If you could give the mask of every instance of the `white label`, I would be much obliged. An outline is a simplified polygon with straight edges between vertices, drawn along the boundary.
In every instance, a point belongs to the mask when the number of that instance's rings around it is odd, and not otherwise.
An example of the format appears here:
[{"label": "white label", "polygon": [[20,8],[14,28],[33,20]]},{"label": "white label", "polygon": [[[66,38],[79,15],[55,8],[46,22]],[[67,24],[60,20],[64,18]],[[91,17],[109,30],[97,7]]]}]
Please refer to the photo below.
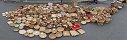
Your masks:
[{"label": "white label", "polygon": [[48,3],[48,7],[49,5],[50,7],[54,4],[52,3]]}]

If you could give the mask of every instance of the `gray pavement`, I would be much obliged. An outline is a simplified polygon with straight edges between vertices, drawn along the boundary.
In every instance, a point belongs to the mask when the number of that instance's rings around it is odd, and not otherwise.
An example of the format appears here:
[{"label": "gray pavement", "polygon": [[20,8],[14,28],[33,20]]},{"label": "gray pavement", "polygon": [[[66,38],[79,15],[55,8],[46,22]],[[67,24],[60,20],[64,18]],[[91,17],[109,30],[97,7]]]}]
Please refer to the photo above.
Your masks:
[{"label": "gray pavement", "polygon": [[[90,23],[86,25],[82,25],[82,28],[87,32],[84,34],[79,36],[73,37],[63,37],[55,39],[57,40],[127,40],[127,17],[126,19],[127,15],[127,5],[124,5],[126,6],[122,9],[116,14],[112,16],[112,20],[113,19],[109,24],[106,24],[102,27],[103,26],[99,26],[93,23]],[[17,33],[18,32],[13,32],[13,31],[12,27],[9,27],[7,23],[5,22],[7,22],[7,18],[6,17],[2,17],[2,14],[0,14],[0,40],[49,40],[49,38],[43,39],[42,39],[38,37],[31,38],[27,37],[24,36]],[[9,2],[3,3],[5,2],[0,2],[0,13],[8,11],[13,10],[19,7],[19,6],[29,4],[27,3],[17,3]],[[92,4],[92,7],[99,6],[103,6],[101,5],[106,6],[107,6],[110,4],[106,4],[105,3],[101,4]],[[83,6],[85,5],[80,5]],[[90,4],[89,6],[91,6]]]}]

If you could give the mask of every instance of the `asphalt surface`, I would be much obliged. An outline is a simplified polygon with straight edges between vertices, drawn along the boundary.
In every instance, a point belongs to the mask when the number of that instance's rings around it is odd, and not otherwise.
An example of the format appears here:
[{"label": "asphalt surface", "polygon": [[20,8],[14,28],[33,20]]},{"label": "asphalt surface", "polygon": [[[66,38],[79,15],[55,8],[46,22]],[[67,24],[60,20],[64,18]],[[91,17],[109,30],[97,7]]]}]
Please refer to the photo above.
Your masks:
[{"label": "asphalt surface", "polygon": [[[127,40],[127,17],[126,19],[127,15],[127,5],[125,5],[123,9],[119,10],[119,12],[112,16],[112,20],[113,19],[109,24],[105,24],[104,26],[99,26],[93,23],[90,23],[86,25],[82,25],[82,29],[83,29],[87,32],[84,34],[79,36],[73,37],[63,37],[55,39],[57,40]],[[13,32],[13,31],[12,27],[8,27],[10,26],[5,22],[7,22],[7,18],[2,16],[2,14],[0,14],[0,40],[51,40],[49,38],[43,39],[42,39],[38,37],[31,38],[23,36],[23,35],[18,34],[18,32]],[[19,6],[29,4],[27,3],[21,3],[7,2],[0,2],[0,13],[13,10],[19,7]],[[102,6],[107,6],[110,4],[101,3],[103,4],[95,4],[89,5],[90,7],[93,6],[91,7]],[[83,6],[85,5],[80,5]]]}]

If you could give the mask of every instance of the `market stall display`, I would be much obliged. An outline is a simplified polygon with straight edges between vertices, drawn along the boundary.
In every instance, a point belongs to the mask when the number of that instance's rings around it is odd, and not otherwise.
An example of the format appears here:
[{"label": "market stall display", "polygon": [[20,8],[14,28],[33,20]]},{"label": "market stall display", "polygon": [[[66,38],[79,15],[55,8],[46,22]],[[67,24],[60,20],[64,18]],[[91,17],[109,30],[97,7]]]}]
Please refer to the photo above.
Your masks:
[{"label": "market stall display", "polygon": [[58,37],[67,36],[77,36],[85,33],[85,32],[80,25],[81,24],[94,23],[98,23],[96,24],[102,25],[106,23],[109,23],[112,19],[111,20],[111,15],[116,14],[114,13],[118,12],[118,8],[113,6],[114,7],[107,7],[109,8],[103,7],[87,8],[82,8],[78,6],[73,6],[65,4],[57,4],[50,3],[46,4],[40,4],[28,5],[22,6],[19,8],[13,11],[9,11],[9,12],[2,13],[3,15],[4,16],[8,18],[8,22],[6,23],[10,24],[8,25],[14,28],[14,31],[19,32],[19,34],[29,37],[39,36],[40,38],[44,38],[49,37],[50,39],[54,39]]}]

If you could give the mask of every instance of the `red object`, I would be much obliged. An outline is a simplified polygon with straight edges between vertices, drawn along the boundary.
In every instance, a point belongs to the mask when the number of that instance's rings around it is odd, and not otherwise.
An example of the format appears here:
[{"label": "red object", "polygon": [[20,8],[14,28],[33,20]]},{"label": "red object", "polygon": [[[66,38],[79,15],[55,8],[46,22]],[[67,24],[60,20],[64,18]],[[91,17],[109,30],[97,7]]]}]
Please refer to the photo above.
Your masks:
[{"label": "red object", "polygon": [[89,19],[93,17],[90,15],[87,15],[84,17]]},{"label": "red object", "polygon": [[83,16],[87,19],[88,19],[88,16]]},{"label": "red object", "polygon": [[93,17],[89,15],[88,15],[87,16],[89,19]]},{"label": "red object", "polygon": [[80,25],[75,25],[71,26],[72,29],[76,30],[81,28]]}]

